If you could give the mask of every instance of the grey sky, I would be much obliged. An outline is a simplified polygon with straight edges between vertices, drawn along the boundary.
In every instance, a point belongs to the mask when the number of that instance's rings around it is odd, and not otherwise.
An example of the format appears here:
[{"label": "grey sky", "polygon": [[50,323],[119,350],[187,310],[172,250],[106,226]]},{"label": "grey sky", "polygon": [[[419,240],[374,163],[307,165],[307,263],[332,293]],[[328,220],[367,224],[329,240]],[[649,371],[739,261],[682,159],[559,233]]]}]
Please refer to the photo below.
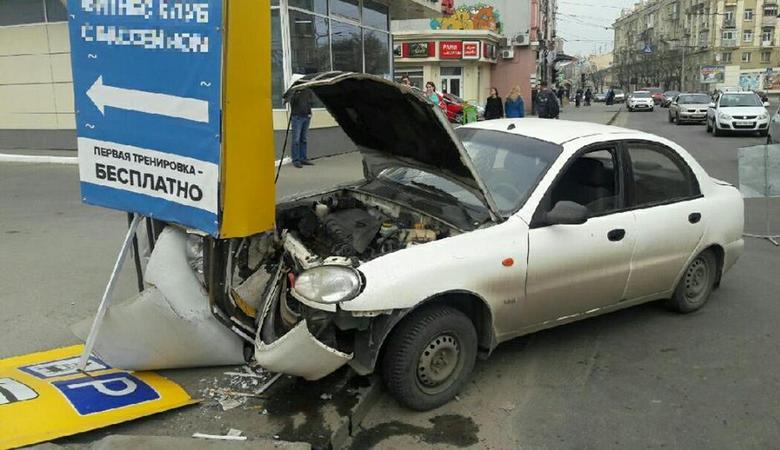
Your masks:
[{"label": "grey sky", "polygon": [[557,0],[557,35],[565,39],[564,52],[571,55],[586,55],[602,51],[611,51],[613,43],[614,33],[610,26],[619,15],[621,8],[631,8],[637,0]]}]

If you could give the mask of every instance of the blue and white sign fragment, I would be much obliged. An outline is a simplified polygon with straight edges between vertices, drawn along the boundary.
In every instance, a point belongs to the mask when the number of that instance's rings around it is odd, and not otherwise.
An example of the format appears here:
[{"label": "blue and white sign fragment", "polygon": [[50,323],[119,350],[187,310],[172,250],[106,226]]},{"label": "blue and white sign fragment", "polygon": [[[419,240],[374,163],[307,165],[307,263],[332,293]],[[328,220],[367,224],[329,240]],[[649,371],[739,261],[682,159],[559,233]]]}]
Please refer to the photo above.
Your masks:
[{"label": "blue and white sign fragment", "polygon": [[218,232],[221,132],[222,0],[68,0],[82,199],[87,203],[133,212],[199,229],[215,236]]}]

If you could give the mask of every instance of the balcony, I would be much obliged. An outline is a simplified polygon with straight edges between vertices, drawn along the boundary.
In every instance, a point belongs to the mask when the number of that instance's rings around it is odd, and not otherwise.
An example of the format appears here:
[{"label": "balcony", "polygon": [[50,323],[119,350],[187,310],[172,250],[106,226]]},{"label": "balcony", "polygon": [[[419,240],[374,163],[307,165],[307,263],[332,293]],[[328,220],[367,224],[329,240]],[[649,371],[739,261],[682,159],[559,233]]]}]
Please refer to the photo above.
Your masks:
[{"label": "balcony", "polygon": [[773,47],[773,40],[763,40],[761,43],[761,47]]},{"label": "balcony", "polygon": [[721,44],[722,47],[727,48],[734,48],[738,47],[738,43],[737,39],[722,39]]},{"label": "balcony", "polygon": [[776,25],[777,21],[777,16],[763,16],[761,22],[762,27],[773,27]]},{"label": "balcony", "polygon": [[733,19],[729,19],[731,20],[724,19],[723,22],[723,28],[736,28],[736,21]]}]

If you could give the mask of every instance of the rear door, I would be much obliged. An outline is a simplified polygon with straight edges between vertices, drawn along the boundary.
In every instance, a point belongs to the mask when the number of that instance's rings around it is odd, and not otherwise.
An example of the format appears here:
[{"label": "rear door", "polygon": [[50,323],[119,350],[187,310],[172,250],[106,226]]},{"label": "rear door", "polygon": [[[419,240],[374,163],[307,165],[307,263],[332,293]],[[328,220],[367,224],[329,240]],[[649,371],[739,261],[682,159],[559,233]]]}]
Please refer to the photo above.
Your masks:
[{"label": "rear door", "polygon": [[707,222],[710,218],[703,215],[703,198],[694,174],[682,158],[672,149],[659,143],[644,141],[626,141],[623,154],[627,169],[626,186],[628,205],[634,211],[637,228],[642,231],[638,235],[635,249],[631,264],[631,273],[626,290],[625,299],[633,299],[648,296],[673,289],[676,279],[701,239]]}]

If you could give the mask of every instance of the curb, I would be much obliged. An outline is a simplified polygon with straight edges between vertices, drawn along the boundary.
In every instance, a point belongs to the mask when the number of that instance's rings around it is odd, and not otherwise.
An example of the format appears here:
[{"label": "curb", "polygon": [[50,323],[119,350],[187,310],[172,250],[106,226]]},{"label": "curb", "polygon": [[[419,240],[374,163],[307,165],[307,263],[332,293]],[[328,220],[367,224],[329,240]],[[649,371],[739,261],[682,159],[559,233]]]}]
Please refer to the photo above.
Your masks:
[{"label": "curb", "polygon": [[[13,162],[20,163],[43,164],[53,164],[74,165],[78,164],[78,157],[66,157],[43,155],[26,155],[8,154],[0,153],[0,162]],[[290,164],[293,160],[289,157],[285,157],[281,162],[283,166]],[[278,167],[280,160],[274,160],[274,168]]]}]

